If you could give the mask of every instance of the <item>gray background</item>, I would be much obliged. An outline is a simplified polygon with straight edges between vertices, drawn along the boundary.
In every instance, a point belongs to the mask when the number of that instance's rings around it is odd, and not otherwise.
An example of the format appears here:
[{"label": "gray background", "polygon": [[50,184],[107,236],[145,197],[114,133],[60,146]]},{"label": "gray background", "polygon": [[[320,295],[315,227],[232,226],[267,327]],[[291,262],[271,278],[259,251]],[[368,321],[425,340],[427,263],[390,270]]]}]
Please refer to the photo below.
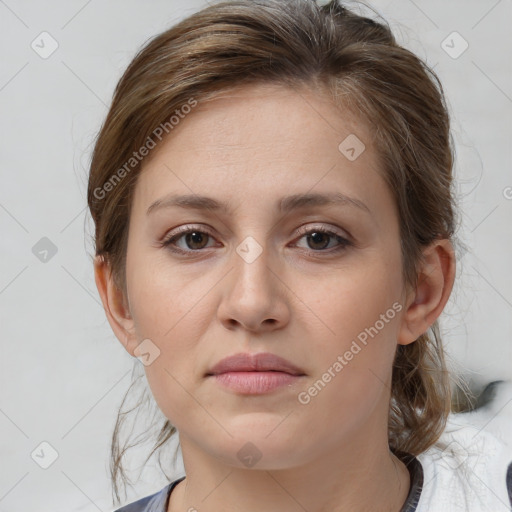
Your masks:
[{"label": "gray background", "polygon": [[[1,150],[0,227],[1,231],[0,306],[2,349],[0,360],[0,512],[26,511],[55,512],[111,510],[108,468],[109,443],[116,411],[129,384],[134,363],[139,372],[141,363],[132,360],[111,332],[95,287],[92,264],[92,222],[86,210],[87,169],[92,143],[106,112],[117,80],[139,47],[149,38],[207,3],[201,1],[65,0],[32,1],[0,0],[0,27],[2,66],[0,70]],[[509,267],[512,260],[512,192],[511,151],[512,83],[510,63],[512,0],[377,1],[370,2],[389,22],[399,40],[430,63],[443,81],[450,108],[457,151],[456,174],[462,215],[459,235],[470,251],[459,251],[458,280],[442,321],[445,342],[456,370],[470,376],[478,386],[497,379],[512,379],[512,274]],[[160,489],[167,481],[149,470],[129,495],[130,500]],[[495,422],[512,420],[512,391],[485,421],[491,431]],[[39,466],[49,462],[54,449],[59,457],[46,470]],[[48,56],[52,44],[59,46]],[[174,473],[182,474],[180,463]]]}]

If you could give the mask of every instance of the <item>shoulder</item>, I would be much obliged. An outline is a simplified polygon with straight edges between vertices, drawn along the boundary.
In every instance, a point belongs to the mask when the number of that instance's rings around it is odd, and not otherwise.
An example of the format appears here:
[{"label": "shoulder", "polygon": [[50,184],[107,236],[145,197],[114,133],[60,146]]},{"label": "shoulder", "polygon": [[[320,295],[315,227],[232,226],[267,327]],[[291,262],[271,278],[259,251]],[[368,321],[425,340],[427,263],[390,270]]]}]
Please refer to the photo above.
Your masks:
[{"label": "shoulder", "polygon": [[417,457],[423,467],[424,475],[424,485],[418,506],[417,512],[429,511],[494,512],[498,510],[509,510],[512,505],[512,446],[488,431],[466,424],[457,422],[456,415],[450,419],[445,431],[435,445]]},{"label": "shoulder", "polygon": [[172,490],[177,484],[185,478],[184,476],[171,482],[159,491],[155,493],[140,499],[115,510],[112,512],[166,512],[168,503],[168,500]]}]

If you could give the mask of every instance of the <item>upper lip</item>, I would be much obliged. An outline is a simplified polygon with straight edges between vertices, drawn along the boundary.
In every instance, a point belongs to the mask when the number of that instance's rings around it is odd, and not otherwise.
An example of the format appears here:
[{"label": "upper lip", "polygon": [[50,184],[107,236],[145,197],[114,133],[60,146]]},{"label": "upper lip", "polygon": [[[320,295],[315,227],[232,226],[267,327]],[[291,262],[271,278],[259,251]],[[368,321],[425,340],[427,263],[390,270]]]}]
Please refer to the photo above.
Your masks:
[{"label": "upper lip", "polygon": [[208,371],[207,375],[214,375],[229,372],[260,371],[278,371],[287,373],[293,375],[306,375],[303,371],[289,361],[281,357],[271,353],[260,353],[256,354],[242,353],[237,353],[223,359],[216,364]]}]

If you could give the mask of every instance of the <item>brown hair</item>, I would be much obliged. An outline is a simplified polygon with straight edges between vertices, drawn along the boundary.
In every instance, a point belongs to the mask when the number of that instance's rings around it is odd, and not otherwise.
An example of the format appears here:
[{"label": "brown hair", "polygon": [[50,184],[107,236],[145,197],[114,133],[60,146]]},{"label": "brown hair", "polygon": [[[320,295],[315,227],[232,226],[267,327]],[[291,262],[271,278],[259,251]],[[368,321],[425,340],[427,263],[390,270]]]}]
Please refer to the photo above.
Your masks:
[{"label": "brown hair", "polygon": [[[385,179],[395,199],[399,214],[404,283],[416,287],[423,248],[438,238],[454,239],[455,213],[452,185],[453,154],[448,115],[442,87],[435,73],[413,53],[398,45],[387,24],[350,11],[334,0],[322,7],[309,0],[233,0],[208,6],[150,40],[134,58],[117,85],[111,107],[94,146],[88,186],[88,203],[95,225],[96,254],[105,258],[119,287],[126,293],[125,262],[131,202],[142,162],[133,160],[133,153],[154,139],[159,126],[167,126],[166,132],[170,133],[169,118],[192,101],[203,101],[233,87],[251,83],[275,83],[295,88],[300,85],[330,91],[333,103],[347,107],[371,127]],[[420,454],[439,438],[450,410],[450,384],[437,321],[411,345],[398,345],[393,369],[389,425],[390,448],[414,454]],[[119,412],[112,440],[111,474],[117,496],[117,478],[125,479],[122,458],[127,448],[120,450],[118,434],[126,413]],[[165,418],[150,456],[177,431]]]}]

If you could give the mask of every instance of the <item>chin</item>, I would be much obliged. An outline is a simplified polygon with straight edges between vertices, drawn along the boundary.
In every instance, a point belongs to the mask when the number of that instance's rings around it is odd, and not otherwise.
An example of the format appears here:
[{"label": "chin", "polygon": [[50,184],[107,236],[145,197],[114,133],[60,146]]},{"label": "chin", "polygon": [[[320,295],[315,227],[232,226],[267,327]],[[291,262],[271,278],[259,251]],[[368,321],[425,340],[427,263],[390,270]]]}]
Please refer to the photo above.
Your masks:
[{"label": "chin", "polygon": [[284,428],[280,431],[280,427],[276,427],[279,423],[273,422],[272,428],[261,430],[256,428],[248,422],[247,428],[235,430],[227,429],[234,436],[229,438],[224,437],[224,442],[214,443],[208,450],[213,456],[229,466],[241,469],[266,470],[276,470],[287,469],[304,463],[304,446],[301,446],[301,451],[297,449],[297,437],[292,435]]}]

